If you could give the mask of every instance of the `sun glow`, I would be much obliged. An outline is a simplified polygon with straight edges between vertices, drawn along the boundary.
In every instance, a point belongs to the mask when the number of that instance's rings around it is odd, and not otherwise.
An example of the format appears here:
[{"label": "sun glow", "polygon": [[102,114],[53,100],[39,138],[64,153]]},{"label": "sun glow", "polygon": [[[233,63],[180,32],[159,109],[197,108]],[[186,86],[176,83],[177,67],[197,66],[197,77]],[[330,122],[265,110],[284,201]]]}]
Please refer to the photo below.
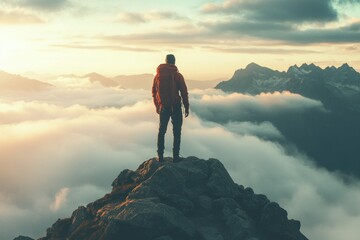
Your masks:
[{"label": "sun glow", "polygon": [[6,31],[4,33],[2,30],[1,34],[0,43],[0,64],[3,65],[4,65],[10,56],[16,54],[18,51],[19,46],[20,42],[19,40],[10,38],[7,36]]}]

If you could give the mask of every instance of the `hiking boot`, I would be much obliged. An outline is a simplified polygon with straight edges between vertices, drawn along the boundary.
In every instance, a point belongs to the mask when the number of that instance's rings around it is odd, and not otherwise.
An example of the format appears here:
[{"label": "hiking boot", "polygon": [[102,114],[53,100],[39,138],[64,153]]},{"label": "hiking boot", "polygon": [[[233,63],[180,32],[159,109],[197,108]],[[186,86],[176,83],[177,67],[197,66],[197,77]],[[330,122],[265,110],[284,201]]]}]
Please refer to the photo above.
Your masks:
[{"label": "hiking boot", "polygon": [[173,162],[176,163],[181,161],[182,160],[180,156],[176,155],[177,156],[173,156]]},{"label": "hiking boot", "polygon": [[160,155],[155,159],[159,162],[164,162],[164,158],[163,155]]}]

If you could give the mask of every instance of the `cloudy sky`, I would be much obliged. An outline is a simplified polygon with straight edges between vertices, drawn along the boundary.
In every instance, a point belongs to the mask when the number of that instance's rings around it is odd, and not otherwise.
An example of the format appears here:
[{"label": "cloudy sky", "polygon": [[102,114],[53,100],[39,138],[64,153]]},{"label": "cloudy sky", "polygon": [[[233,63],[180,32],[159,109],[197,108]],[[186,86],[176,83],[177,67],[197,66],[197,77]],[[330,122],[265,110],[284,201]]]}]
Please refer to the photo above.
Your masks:
[{"label": "cloudy sky", "polygon": [[83,74],[95,71],[111,76],[118,74],[153,73],[156,65],[163,60],[165,54],[171,52],[177,55],[178,65],[188,78],[203,80],[208,79],[229,78],[236,69],[253,62],[280,70],[286,69],[289,65],[313,62],[323,66],[333,65],[338,66],[345,62],[360,70],[360,51],[360,0],[232,0],[185,0],[175,3],[164,0],[135,0],[130,2],[119,0],[90,0],[86,1],[76,0],[2,0],[0,4],[0,69],[15,73],[35,72],[40,73],[72,73]]}]

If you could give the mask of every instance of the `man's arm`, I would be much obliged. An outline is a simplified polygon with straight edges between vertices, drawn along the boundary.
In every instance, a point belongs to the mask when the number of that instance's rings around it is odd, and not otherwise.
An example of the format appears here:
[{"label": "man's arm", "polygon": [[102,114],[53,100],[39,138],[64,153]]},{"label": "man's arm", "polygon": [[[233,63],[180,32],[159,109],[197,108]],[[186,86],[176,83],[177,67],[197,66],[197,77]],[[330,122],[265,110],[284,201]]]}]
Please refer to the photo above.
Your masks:
[{"label": "man's arm", "polygon": [[188,92],[186,84],[183,76],[181,75],[183,74],[178,73],[177,76],[178,84],[180,92],[185,109],[185,116],[186,118],[189,114],[189,107]]},{"label": "man's arm", "polygon": [[156,84],[157,74],[154,78],[153,82],[152,91],[153,102],[156,108],[156,112],[159,113],[158,110],[159,109],[156,95],[157,95],[157,88]]}]

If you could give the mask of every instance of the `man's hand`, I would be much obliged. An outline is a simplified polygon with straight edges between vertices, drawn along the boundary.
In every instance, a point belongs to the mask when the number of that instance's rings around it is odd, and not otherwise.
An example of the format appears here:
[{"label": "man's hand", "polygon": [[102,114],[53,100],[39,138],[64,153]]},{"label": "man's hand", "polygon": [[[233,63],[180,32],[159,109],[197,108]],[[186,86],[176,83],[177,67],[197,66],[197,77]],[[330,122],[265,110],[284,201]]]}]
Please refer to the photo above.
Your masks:
[{"label": "man's hand", "polygon": [[189,113],[189,108],[186,108],[185,111],[185,118],[188,117]]}]

